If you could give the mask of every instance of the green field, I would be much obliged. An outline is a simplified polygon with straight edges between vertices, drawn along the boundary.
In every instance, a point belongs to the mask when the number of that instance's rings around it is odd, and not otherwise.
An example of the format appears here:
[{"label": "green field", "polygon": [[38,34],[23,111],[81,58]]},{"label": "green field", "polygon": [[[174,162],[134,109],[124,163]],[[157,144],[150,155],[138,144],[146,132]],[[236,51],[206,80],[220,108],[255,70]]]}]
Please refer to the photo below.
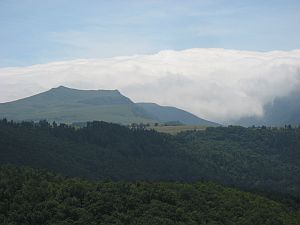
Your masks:
[{"label": "green field", "polygon": [[166,125],[162,125],[154,126],[156,125],[152,125],[147,129],[153,129],[157,131],[157,132],[166,133],[174,135],[181,132],[185,131],[194,130],[204,130],[208,127],[207,126],[199,125],[179,125],[173,126],[169,125],[165,126]]}]

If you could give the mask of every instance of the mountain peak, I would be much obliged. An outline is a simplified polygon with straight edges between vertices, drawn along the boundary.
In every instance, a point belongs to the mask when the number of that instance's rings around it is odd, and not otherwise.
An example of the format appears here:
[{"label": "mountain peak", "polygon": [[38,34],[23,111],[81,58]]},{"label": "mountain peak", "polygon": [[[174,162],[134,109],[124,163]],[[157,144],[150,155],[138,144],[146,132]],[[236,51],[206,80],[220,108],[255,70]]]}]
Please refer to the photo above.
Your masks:
[{"label": "mountain peak", "polygon": [[71,88],[61,85],[55,88],[53,89],[71,89]]},{"label": "mountain peak", "polygon": [[87,92],[93,92],[97,93],[95,92],[109,93],[122,95],[119,90],[115,89],[111,90],[105,89],[85,89],[87,90],[72,88],[61,85],[60,86],[53,88],[52,88],[48,91],[66,91],[66,90],[70,91]]},{"label": "mountain peak", "polygon": [[65,86],[60,85],[60,86],[53,88],[52,88],[47,92],[51,92],[64,91],[71,90],[76,91],[77,89],[70,88]]}]

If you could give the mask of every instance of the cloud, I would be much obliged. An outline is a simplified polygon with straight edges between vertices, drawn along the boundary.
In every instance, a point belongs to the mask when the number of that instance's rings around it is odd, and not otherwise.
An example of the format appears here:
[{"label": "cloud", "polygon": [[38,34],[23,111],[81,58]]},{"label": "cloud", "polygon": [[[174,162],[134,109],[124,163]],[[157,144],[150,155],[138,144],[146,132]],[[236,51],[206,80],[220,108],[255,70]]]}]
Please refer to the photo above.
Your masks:
[{"label": "cloud", "polygon": [[0,102],[5,102],[32,95],[60,85],[83,89],[118,89],[125,95],[135,101],[154,102],[164,105],[172,105],[189,111],[201,117],[219,122],[224,122],[248,116],[263,116],[264,105],[272,102],[275,98],[286,96],[300,88],[300,50],[286,51],[258,52],[219,49],[189,49],[181,51],[166,50],[153,55],[139,55],[98,59],[82,59],[49,63],[25,67],[7,68],[0,68]]}]

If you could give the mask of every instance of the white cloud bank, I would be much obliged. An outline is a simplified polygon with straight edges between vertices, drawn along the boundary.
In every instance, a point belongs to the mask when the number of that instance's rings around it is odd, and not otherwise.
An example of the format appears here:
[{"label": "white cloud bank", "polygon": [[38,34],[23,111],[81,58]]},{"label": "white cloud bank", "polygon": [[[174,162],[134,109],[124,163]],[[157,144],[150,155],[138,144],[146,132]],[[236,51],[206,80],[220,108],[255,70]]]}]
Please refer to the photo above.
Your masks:
[{"label": "white cloud bank", "polygon": [[32,95],[60,85],[82,89],[117,89],[134,101],[153,102],[164,105],[172,105],[189,111],[203,118],[223,122],[245,116],[263,116],[263,106],[267,103],[272,102],[274,98],[288,95],[293,91],[300,88],[300,50],[286,51],[257,52],[217,49],[189,49],[181,51],[164,51],[151,55],[141,55],[100,59],[81,59],[69,61],[56,62],[45,64],[14,68],[0,68],[0,102],[5,102]]}]

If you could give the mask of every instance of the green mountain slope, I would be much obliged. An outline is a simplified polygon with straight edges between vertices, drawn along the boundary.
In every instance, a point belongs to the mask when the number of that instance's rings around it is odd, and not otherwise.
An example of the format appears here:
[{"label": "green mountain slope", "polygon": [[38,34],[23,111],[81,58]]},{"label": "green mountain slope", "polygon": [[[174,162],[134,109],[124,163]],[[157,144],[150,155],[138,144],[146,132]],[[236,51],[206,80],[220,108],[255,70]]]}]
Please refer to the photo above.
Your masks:
[{"label": "green mountain slope", "polygon": [[0,224],[14,224],[18,225],[29,224],[42,224],[46,225],[55,224],[62,225],[85,224],[98,225],[119,224],[135,225],[139,224],[148,225],[193,225],[199,224],[250,225],[256,224],[263,225],[298,225],[300,218],[299,210],[295,209],[284,204],[258,195],[244,192],[210,183],[201,182],[193,184],[133,182],[94,182],[73,178],[67,178],[44,171],[7,166],[0,168],[0,185],[1,189],[0,202]]},{"label": "green mountain slope", "polygon": [[11,102],[0,104],[0,118],[5,118],[15,120],[31,120],[36,121],[44,119],[51,121],[70,123],[75,122],[83,122],[95,120],[101,120],[111,122],[127,124],[129,123],[150,122],[154,122],[154,120],[140,107],[135,104],[128,98],[124,96],[117,90],[80,90],[68,88],[61,86],[43,93],[23,99]]},{"label": "green mountain slope", "polygon": [[157,104],[153,103],[136,103],[140,106],[146,111],[150,114],[154,116],[158,120],[161,122],[166,122],[175,121],[188,125],[196,125],[211,126],[215,126],[219,125],[219,124],[202,119],[186,111],[179,109],[175,107],[165,106],[161,106]]},{"label": "green mountain slope", "polygon": [[184,124],[191,124],[209,126],[213,126],[217,124],[199,118],[192,114],[174,107],[164,107],[151,103],[134,103],[128,98],[124,96],[117,90],[78,90],[60,86],[60,87],[26,98],[11,102],[0,104],[0,118],[5,118],[17,121],[27,120],[37,121],[45,119],[49,121],[53,121],[67,123],[71,123],[91,121],[95,120],[125,124],[136,123],[152,123],[161,122],[178,121]]}]

